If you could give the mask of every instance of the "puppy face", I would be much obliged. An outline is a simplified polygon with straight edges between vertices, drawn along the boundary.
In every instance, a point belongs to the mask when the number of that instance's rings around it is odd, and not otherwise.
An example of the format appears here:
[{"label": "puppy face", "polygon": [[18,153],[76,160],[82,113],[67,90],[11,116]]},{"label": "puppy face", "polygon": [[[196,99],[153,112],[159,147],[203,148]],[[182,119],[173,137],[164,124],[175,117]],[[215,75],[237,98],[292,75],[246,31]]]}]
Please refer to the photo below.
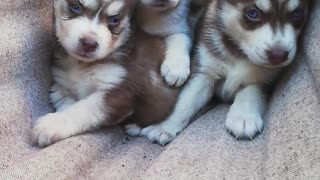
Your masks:
[{"label": "puppy face", "polygon": [[131,12],[134,8],[134,4],[133,0],[55,0],[54,4],[56,21],[56,34],[61,44],[70,55],[84,62],[92,62],[106,57],[118,47],[122,45],[126,40],[130,30],[130,20]]},{"label": "puppy face", "polygon": [[156,10],[163,11],[174,8],[177,6],[180,0],[140,0],[140,1],[144,6],[149,7]]},{"label": "puppy face", "polygon": [[309,4],[309,0],[240,0],[228,0],[224,2],[220,2],[220,7],[221,13],[219,14],[223,26],[223,30],[227,35],[249,59],[253,63],[259,65],[270,67],[275,67],[284,66],[290,64],[296,55],[298,34],[300,33],[307,18]]}]

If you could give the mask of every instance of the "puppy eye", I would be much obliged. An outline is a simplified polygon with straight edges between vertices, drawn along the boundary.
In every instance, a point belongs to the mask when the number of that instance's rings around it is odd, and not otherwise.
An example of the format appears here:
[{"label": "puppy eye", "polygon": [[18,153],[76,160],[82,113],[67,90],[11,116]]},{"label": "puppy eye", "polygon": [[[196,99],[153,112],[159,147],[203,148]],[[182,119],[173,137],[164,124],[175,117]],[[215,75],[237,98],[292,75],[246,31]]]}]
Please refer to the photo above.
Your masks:
[{"label": "puppy eye", "polygon": [[109,17],[108,20],[108,25],[112,27],[119,25],[120,21],[121,21],[118,17],[114,16],[113,17]]},{"label": "puppy eye", "polygon": [[305,15],[305,11],[302,7],[298,7],[298,8],[291,12],[291,16],[293,21],[299,21],[303,20]]},{"label": "puppy eye", "polygon": [[80,5],[76,4],[70,4],[69,7],[71,11],[77,14],[81,14],[81,9]]},{"label": "puppy eye", "polygon": [[261,15],[260,11],[256,8],[250,8],[252,9],[248,9],[246,12],[246,15],[247,19],[251,20],[249,21],[260,22],[261,20]]}]

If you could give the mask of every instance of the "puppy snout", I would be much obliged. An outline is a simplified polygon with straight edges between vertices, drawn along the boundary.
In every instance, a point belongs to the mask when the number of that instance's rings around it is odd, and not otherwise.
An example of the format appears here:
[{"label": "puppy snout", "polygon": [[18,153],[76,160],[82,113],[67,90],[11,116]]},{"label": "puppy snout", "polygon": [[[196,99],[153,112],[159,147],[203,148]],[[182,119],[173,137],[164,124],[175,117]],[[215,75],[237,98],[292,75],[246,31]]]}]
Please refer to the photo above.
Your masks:
[{"label": "puppy snout", "polygon": [[98,49],[98,44],[96,40],[94,39],[96,38],[90,37],[85,37],[80,39],[80,43],[84,51],[88,52],[92,52],[96,51],[97,47]]},{"label": "puppy snout", "polygon": [[268,59],[270,63],[274,65],[278,65],[283,63],[288,60],[289,51],[285,48],[280,46],[276,46],[267,51]]}]

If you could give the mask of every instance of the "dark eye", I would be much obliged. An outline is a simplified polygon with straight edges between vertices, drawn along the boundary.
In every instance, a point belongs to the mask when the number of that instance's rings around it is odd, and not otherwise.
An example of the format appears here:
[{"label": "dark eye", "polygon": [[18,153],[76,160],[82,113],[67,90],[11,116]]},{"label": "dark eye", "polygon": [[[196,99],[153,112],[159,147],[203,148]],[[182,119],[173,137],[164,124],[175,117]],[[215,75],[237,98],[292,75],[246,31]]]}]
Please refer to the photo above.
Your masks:
[{"label": "dark eye", "polygon": [[120,23],[120,19],[119,18],[114,16],[115,17],[109,17],[108,22],[109,25],[112,26],[116,26]]},{"label": "dark eye", "polygon": [[70,4],[70,6],[69,6],[71,11],[77,14],[81,14],[81,9],[80,5],[76,4]]},{"label": "dark eye", "polygon": [[292,20],[295,21],[300,21],[304,19],[305,14],[305,10],[302,8],[300,7],[296,9],[291,13]]},{"label": "dark eye", "polygon": [[249,20],[257,22],[261,21],[260,12],[257,8],[250,8],[252,9],[248,9],[246,12],[246,16]]}]

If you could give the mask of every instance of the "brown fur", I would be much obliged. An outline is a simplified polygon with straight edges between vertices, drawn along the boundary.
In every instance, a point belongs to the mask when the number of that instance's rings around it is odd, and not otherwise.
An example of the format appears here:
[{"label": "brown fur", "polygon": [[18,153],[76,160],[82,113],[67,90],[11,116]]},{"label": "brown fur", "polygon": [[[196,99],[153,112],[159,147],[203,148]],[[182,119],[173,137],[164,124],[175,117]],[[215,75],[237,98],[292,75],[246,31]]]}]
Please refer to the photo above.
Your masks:
[{"label": "brown fur", "polygon": [[[55,4],[56,26],[56,35],[62,45],[56,52],[52,70],[54,82],[50,94],[50,99],[57,111],[39,118],[34,126],[32,134],[33,142],[42,147],[46,146],[66,138],[90,131],[102,125],[110,126],[124,123],[125,121],[130,120],[143,127],[159,122],[165,119],[172,111],[179,93],[179,89],[168,87],[160,75],[160,67],[165,55],[165,42],[162,38],[149,35],[136,28],[135,23],[130,23],[131,13],[134,8],[131,0],[107,0],[112,4],[106,4],[99,9],[106,10],[108,22],[101,21],[100,12],[93,20],[87,13],[95,5],[92,1],[81,1],[89,3],[93,6],[87,6],[83,4],[69,4],[64,0],[56,0]],[[85,49],[88,45],[81,40],[92,34],[89,40],[98,43],[98,48],[91,52]],[[68,8],[80,17],[68,18],[66,12],[61,7]],[[122,26],[124,30],[115,34],[111,27]],[[119,23],[113,23],[115,16],[113,12],[117,13]],[[98,3],[102,1],[94,1]]]},{"label": "brown fur", "polygon": [[[121,64],[128,70],[127,79],[116,88],[106,95],[106,101],[111,108],[110,119],[107,123],[116,124],[120,123],[129,117],[134,122],[143,127],[149,125],[160,122],[166,118],[173,109],[179,92],[179,88],[171,88],[166,85],[160,74],[160,66],[164,58],[164,43],[162,39],[148,35],[138,29],[133,35],[131,46],[127,55],[129,58]],[[149,76],[151,71],[156,73],[157,83],[152,83],[153,79]],[[128,115],[127,118],[123,116]]]},{"label": "brown fur", "polygon": [[[117,50],[104,60],[91,63],[84,63],[80,62],[84,71],[85,71],[98,63],[99,64],[110,63],[119,64],[127,70],[127,76],[125,80],[105,95],[106,106],[108,106],[108,118],[105,125],[109,126],[119,124],[128,119],[132,122],[136,123],[142,127],[157,123],[165,119],[172,111],[179,93],[179,88],[169,87],[166,84],[160,74],[160,66],[164,58],[165,52],[164,42],[161,38],[149,35],[137,29],[132,32],[131,37],[126,45]],[[150,76],[150,72],[154,72],[157,82],[153,84],[153,80]],[[63,55],[56,54],[57,58],[62,58],[68,56],[63,50]],[[56,63],[55,66],[63,67]]]}]

